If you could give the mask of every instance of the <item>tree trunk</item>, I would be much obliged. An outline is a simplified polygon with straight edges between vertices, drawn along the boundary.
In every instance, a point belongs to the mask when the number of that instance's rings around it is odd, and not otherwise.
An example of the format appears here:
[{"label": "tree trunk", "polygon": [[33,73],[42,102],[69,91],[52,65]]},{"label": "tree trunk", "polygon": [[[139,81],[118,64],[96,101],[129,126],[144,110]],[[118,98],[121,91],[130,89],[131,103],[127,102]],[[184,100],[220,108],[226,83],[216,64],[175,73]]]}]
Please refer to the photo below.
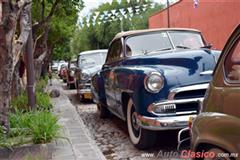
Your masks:
[{"label": "tree trunk", "polygon": [[42,71],[42,67],[44,63],[45,58],[48,57],[48,48],[47,44],[49,29],[48,25],[47,27],[45,27],[44,35],[37,44],[37,46],[35,52],[35,77],[37,81],[38,81],[41,75]]},{"label": "tree trunk", "polygon": [[21,92],[21,87],[22,87],[20,82],[19,71],[20,63],[18,63],[15,68],[13,74],[12,84],[11,93],[11,97],[14,97],[18,96]]},{"label": "tree trunk", "polygon": [[[29,16],[31,12],[29,5],[31,5],[31,1],[27,0],[17,1],[18,2],[7,0],[0,0],[0,58],[0,65],[1,63],[0,72],[0,83],[1,81],[0,88],[0,125],[4,127],[4,130],[6,134],[9,132],[9,127],[8,114],[10,105],[11,97],[11,93],[13,77],[14,69],[19,59],[20,54],[23,49],[23,47],[26,43],[29,31]],[[19,38],[15,41],[15,35],[17,28],[18,19],[20,19],[20,34]]]},{"label": "tree trunk", "polygon": [[13,70],[13,56],[12,52],[13,48],[12,46],[13,42],[13,38],[15,34],[16,28],[16,24],[17,24],[16,20],[13,20],[16,18],[16,14],[12,14],[11,12],[10,5],[7,3],[3,3],[2,6],[2,18],[0,21],[0,65],[1,63],[0,72],[0,83],[1,81],[0,90],[0,125],[4,127],[5,133],[8,133],[9,131],[8,111],[9,109],[11,97],[11,89]]}]

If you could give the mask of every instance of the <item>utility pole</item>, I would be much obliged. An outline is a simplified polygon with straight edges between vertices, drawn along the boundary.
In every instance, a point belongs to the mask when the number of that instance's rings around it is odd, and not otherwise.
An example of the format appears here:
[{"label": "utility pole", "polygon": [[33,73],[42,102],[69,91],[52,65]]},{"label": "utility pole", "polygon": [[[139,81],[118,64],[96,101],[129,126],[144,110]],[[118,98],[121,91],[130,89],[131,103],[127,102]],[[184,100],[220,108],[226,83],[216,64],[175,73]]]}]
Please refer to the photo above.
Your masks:
[{"label": "utility pole", "polygon": [[121,32],[123,32],[123,18],[121,21]]},{"label": "utility pole", "polygon": [[[27,54],[26,57],[27,65],[26,63],[27,69],[27,84],[28,102],[28,106],[32,109],[36,108],[35,107],[36,102],[35,95],[35,88],[34,84],[35,80],[34,67],[33,48],[32,28],[32,20],[31,13],[29,13],[29,19],[30,29],[28,38],[26,46],[26,50]],[[30,10],[31,12],[31,9]]]},{"label": "utility pole", "polygon": [[170,4],[169,6],[169,0],[167,0],[167,21],[168,25],[167,23],[168,28],[170,28],[170,12],[169,8]]}]

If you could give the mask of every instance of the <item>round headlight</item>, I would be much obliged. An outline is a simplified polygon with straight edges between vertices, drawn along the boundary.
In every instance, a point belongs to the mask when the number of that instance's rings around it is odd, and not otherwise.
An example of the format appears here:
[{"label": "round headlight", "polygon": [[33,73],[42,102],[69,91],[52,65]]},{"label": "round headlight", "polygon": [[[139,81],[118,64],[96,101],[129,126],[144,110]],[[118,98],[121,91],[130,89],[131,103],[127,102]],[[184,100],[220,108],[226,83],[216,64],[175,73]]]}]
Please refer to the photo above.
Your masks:
[{"label": "round headlight", "polygon": [[87,73],[83,72],[81,75],[81,79],[84,81],[87,81],[90,77]]},{"label": "round headlight", "polygon": [[152,72],[152,73],[146,76],[145,79],[144,86],[145,84],[145,89],[150,92],[153,93],[157,93],[163,88],[164,84],[164,80],[160,73],[156,72]]}]

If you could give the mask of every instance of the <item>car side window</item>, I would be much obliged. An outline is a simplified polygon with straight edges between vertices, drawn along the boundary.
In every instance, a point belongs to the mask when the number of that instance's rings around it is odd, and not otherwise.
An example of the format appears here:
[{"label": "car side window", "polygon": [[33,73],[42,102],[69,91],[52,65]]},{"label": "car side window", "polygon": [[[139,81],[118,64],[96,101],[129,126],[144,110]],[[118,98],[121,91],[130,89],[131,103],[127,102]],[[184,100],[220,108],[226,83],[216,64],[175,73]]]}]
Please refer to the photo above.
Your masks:
[{"label": "car side window", "polygon": [[236,40],[233,46],[230,50],[224,64],[225,72],[226,79],[230,82],[235,83],[240,83],[240,37],[238,37],[238,40]]},{"label": "car side window", "polygon": [[106,63],[108,64],[118,60],[122,58],[123,58],[122,45],[120,38],[119,40],[114,41],[111,45],[109,50],[109,54],[108,52]]}]

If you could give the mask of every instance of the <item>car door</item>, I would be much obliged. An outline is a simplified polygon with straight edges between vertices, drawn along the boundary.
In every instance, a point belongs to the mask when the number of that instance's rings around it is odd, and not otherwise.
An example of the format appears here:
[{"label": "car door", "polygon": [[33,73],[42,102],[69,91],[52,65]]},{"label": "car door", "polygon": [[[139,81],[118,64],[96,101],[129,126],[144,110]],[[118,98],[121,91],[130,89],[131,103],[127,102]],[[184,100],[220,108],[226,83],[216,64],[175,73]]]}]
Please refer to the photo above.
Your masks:
[{"label": "car door", "polygon": [[117,105],[116,100],[115,93],[116,91],[114,70],[119,64],[121,60],[123,54],[122,51],[122,44],[121,39],[116,39],[118,40],[113,41],[110,46],[105,64],[104,63],[101,73],[102,78],[103,76],[104,81],[104,85],[106,98],[106,102],[108,106],[109,109],[113,112],[117,114],[116,105]]},{"label": "car door", "polygon": [[[240,118],[240,106],[239,108],[240,100],[240,28],[238,25],[238,28],[233,34],[226,45],[223,51],[221,61],[216,70],[214,76],[214,80],[212,84],[214,85],[213,90],[214,94],[212,104],[214,103],[218,105],[220,113],[221,112],[230,115],[235,116]],[[215,98],[218,97],[217,99]]]}]

